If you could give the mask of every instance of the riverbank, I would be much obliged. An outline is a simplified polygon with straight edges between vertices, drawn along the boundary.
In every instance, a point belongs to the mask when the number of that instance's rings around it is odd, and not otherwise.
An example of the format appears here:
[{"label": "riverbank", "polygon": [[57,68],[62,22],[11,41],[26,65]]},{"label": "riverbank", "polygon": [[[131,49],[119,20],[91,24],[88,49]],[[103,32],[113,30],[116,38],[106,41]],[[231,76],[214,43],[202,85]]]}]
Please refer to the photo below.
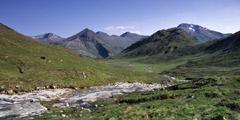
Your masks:
[{"label": "riverbank", "polygon": [[[29,116],[38,115],[43,113],[48,112],[47,108],[40,104],[39,101],[50,101],[55,99],[60,100],[66,103],[67,104],[62,104],[61,106],[55,105],[55,107],[69,107],[69,103],[73,103],[78,101],[82,101],[79,104],[83,102],[86,103],[95,101],[101,99],[110,98],[114,95],[119,94],[124,94],[136,91],[149,91],[162,88],[163,89],[172,85],[168,84],[167,85],[161,84],[147,84],[139,83],[135,82],[137,83],[116,83],[112,85],[98,86],[88,88],[77,91],[73,89],[51,89],[34,91],[29,93],[20,94],[20,95],[16,94],[12,95],[0,94],[0,117],[8,116],[10,115],[22,117],[25,116]],[[76,107],[80,105],[75,105]]]}]

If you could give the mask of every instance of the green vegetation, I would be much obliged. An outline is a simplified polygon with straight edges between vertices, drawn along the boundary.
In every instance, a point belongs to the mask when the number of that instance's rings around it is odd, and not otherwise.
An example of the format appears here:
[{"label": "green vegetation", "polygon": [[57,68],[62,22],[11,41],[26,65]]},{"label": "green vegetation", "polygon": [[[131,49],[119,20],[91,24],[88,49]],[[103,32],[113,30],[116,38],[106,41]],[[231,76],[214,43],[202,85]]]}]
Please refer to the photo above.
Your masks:
[{"label": "green vegetation", "polygon": [[[103,64],[97,62],[96,60],[85,57],[80,56],[72,50],[62,48],[53,46],[48,44],[41,43],[28,37],[22,35],[7,27],[3,25],[0,25],[0,71],[0,80],[1,86],[4,86],[3,90],[13,89],[15,92],[24,91],[29,91],[34,89],[34,87],[43,87],[49,85],[57,85],[61,87],[71,87],[69,88],[78,87],[80,88],[118,82],[136,82],[136,81],[149,83],[158,82],[162,82],[163,78],[161,76],[154,74],[139,73],[124,71],[120,69],[102,65]],[[15,88],[16,84],[20,86],[20,88]],[[84,78],[83,72],[84,72],[87,78]]]},{"label": "green vegetation", "polygon": [[179,49],[182,48],[190,46],[194,46],[198,44],[200,44],[195,40],[183,30],[174,28],[175,29],[163,30],[159,31],[155,33],[151,36],[147,38],[141,40],[133,44],[129,47],[124,50],[118,57],[122,57],[122,56],[131,58],[143,56],[159,56],[159,58],[166,59],[169,57],[171,57],[174,52]]},{"label": "green vegetation", "polygon": [[[179,29],[174,29],[163,31],[159,31],[149,38],[143,39],[128,48],[118,56],[107,59],[92,59],[80,56],[71,50],[55,47],[47,44],[43,44],[21,35],[2,25],[0,27],[0,70],[0,83],[7,89],[11,88],[17,91],[24,91],[31,90],[36,86],[42,86],[56,84],[62,87],[86,87],[124,81],[126,82],[164,83],[170,80],[161,76],[165,74],[177,77],[181,79],[189,79],[189,82],[179,83],[165,89],[161,89],[152,91],[136,92],[123,95],[116,95],[111,99],[103,99],[90,103],[101,107],[93,107],[89,110],[85,109],[67,108],[53,108],[52,105],[62,101],[56,100],[49,102],[40,102],[45,106],[53,113],[46,113],[40,116],[34,116],[35,119],[81,119],[85,120],[94,119],[161,119],[172,120],[187,119],[220,120],[238,120],[240,117],[240,55],[240,32],[234,34],[226,38],[216,40],[201,44],[195,41],[185,32]],[[21,85],[20,89],[15,88],[14,85]],[[68,118],[61,117],[64,113]],[[84,79],[83,71],[87,75]]]},{"label": "green vegetation", "polygon": [[[53,113],[49,114],[44,114],[41,116],[36,116],[35,119],[63,119],[62,114],[69,116],[65,119],[81,119],[85,120],[106,119],[161,119],[165,120],[174,119],[178,120],[180,119],[184,119],[225,120],[225,119],[238,120],[239,119],[240,101],[239,80],[240,76],[226,76],[224,77],[214,77],[206,79],[195,79],[190,82],[186,83],[179,84],[171,87],[165,90],[161,90],[138,92],[131,93],[126,95],[116,95],[111,99],[105,99],[94,102],[92,104],[98,105],[103,107],[94,108],[90,108],[91,113],[87,110],[77,109],[63,109],[55,108],[51,107],[53,103],[57,103],[61,101],[46,102],[42,104],[48,107]],[[83,116],[79,117],[79,113],[82,113]],[[62,113],[56,112],[62,110],[64,111]],[[57,115],[57,117],[50,117],[53,115]]]},{"label": "green vegetation", "polygon": [[106,106],[98,109],[94,109],[94,111],[86,115],[83,119],[141,119],[195,119],[193,118],[202,119],[215,119],[219,120],[230,119],[238,120],[239,104],[240,104],[239,97],[239,87],[240,83],[236,78],[230,77],[226,77],[226,79],[218,78],[201,79],[197,79],[191,82],[178,85],[174,86],[170,88],[166,91],[155,91],[137,92],[126,95],[120,95],[113,97],[117,99],[116,101],[112,100],[112,101],[107,100],[97,101],[96,104],[100,104],[105,103]]},{"label": "green vegetation", "polygon": [[[169,70],[174,68],[180,65],[187,63],[186,59],[188,59],[187,57],[185,58],[177,59],[169,61],[165,61],[156,63],[149,62],[151,63],[148,64],[144,62],[143,63],[142,60],[146,60],[146,57],[140,57],[136,58],[125,58],[117,59],[113,58],[109,59],[99,59],[99,62],[104,64],[108,66],[111,66],[117,68],[134,72],[145,72],[143,73],[149,72],[148,70],[152,71],[152,73],[158,73],[156,74],[163,72],[165,70]],[[140,61],[141,61],[141,62],[137,62]]]}]

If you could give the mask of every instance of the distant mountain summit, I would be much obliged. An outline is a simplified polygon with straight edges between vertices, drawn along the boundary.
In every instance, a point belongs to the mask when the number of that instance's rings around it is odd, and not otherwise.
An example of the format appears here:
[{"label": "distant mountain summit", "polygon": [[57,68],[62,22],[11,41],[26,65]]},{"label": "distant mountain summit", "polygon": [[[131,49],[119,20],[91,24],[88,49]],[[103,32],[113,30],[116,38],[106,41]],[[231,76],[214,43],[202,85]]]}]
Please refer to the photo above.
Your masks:
[{"label": "distant mountain summit", "polygon": [[137,35],[139,34],[128,32],[126,32],[121,35],[119,36],[122,37],[142,37],[142,35]]},{"label": "distant mountain summit", "polygon": [[101,38],[97,37],[95,32],[87,28],[82,31],[70,37],[60,41],[50,43],[57,46],[58,46],[75,50],[77,52],[82,55],[87,56],[94,57],[92,58],[103,56],[101,57],[105,57],[109,56],[109,51],[105,48],[107,47],[102,44],[103,43],[101,39]]},{"label": "distant mountain summit", "polygon": [[34,36],[30,37],[44,43],[49,43],[59,41],[63,39],[63,38],[55,34],[51,33],[46,33],[46,34]]},{"label": "distant mountain summit", "polygon": [[204,43],[211,40],[223,38],[228,36],[232,34],[228,33],[230,34],[224,34],[216,31],[210,30],[204,27],[198,25],[192,24],[183,23],[178,26],[176,27],[182,29],[192,36],[193,38],[201,43]]},{"label": "distant mountain summit", "polygon": [[120,37],[129,38],[132,40],[130,42],[134,43],[143,38],[149,37],[150,36],[137,35],[139,34],[128,32],[126,32],[121,35],[120,36]]},{"label": "distant mountain summit", "polygon": [[58,46],[75,50],[75,51],[84,56],[89,56],[94,58],[99,57],[106,57],[114,55],[120,53],[122,50],[139,40],[146,37],[146,36],[139,35],[132,33],[128,32],[120,36],[114,35],[111,36],[105,33],[100,31],[95,33],[95,32],[87,28],[77,34],[70,37],[69,38],[54,42],[49,43]]}]

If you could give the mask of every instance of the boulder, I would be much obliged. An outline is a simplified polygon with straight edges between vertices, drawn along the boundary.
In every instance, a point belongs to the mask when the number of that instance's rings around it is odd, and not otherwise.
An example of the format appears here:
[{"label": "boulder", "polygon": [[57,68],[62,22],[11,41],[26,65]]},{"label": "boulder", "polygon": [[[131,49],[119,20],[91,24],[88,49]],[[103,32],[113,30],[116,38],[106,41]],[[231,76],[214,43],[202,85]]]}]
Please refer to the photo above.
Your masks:
[{"label": "boulder", "polygon": [[35,87],[35,90],[40,90],[40,87]]},{"label": "boulder", "polygon": [[81,73],[83,74],[83,78],[86,78],[86,76],[85,72]]},{"label": "boulder", "polygon": [[16,85],[15,88],[18,89],[21,87],[18,85]]},{"label": "boulder", "polygon": [[48,84],[46,87],[45,85],[45,89],[49,89],[49,88]]},{"label": "boulder", "polygon": [[50,85],[49,88],[52,89],[56,89],[57,87],[57,85]]},{"label": "boulder", "polygon": [[62,114],[62,117],[66,117],[66,115],[64,114]]},{"label": "boulder", "polygon": [[9,90],[7,90],[6,93],[8,94],[12,94],[13,92],[13,90],[11,89]]},{"label": "boulder", "polygon": [[47,58],[43,56],[42,56],[39,58],[45,60]]}]

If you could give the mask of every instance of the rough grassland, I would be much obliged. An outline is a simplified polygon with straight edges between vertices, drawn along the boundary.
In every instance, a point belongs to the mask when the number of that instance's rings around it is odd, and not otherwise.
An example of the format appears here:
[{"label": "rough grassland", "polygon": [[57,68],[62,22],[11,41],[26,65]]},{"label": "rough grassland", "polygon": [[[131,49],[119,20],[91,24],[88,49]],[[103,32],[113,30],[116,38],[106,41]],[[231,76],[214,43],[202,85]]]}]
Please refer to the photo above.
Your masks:
[{"label": "rough grassland", "polygon": [[[103,65],[95,60],[88,58],[80,56],[72,50],[65,49],[42,43],[20,34],[9,28],[3,25],[0,25],[0,80],[1,86],[4,86],[4,89],[13,89],[17,92],[18,91],[27,91],[32,90],[36,87],[41,87],[49,85],[57,85],[61,87],[84,87],[100,85],[124,81],[127,82],[136,82],[136,81],[149,83],[154,82],[161,82],[164,78],[158,75],[154,74],[137,73],[125,71],[115,68],[108,66]],[[15,88],[16,84],[20,86],[20,88]],[[83,71],[87,77],[84,79]]]}]

